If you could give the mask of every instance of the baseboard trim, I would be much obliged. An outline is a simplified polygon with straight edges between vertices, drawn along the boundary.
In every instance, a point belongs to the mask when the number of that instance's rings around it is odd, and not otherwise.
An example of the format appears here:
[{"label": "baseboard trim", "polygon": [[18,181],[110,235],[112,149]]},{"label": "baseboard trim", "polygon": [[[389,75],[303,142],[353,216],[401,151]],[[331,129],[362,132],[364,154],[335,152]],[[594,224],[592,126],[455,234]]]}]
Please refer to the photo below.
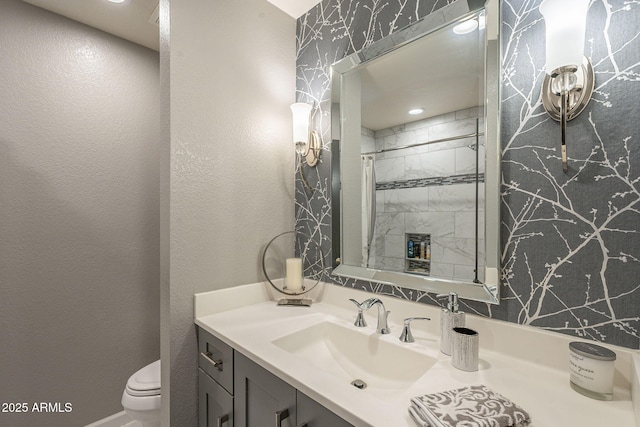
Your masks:
[{"label": "baseboard trim", "polygon": [[118,413],[117,413],[90,424],[89,424],[84,427],[121,427],[128,423],[134,421],[123,411]]}]

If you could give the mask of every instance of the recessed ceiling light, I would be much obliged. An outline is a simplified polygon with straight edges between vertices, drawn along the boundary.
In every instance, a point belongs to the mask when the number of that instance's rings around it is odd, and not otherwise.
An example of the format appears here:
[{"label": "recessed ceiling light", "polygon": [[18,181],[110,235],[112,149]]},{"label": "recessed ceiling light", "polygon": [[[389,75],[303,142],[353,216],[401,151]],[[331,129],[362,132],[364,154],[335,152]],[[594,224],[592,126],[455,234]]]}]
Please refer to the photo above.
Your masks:
[{"label": "recessed ceiling light", "polygon": [[408,111],[408,113],[412,115],[417,115],[423,113],[425,111],[424,108],[415,108]]},{"label": "recessed ceiling light", "polygon": [[109,2],[116,3],[123,3],[127,0],[108,0]]},{"label": "recessed ceiling light", "polygon": [[475,30],[478,26],[478,22],[474,19],[470,19],[470,20],[465,21],[457,25],[453,28],[453,32],[460,35],[469,33]]}]

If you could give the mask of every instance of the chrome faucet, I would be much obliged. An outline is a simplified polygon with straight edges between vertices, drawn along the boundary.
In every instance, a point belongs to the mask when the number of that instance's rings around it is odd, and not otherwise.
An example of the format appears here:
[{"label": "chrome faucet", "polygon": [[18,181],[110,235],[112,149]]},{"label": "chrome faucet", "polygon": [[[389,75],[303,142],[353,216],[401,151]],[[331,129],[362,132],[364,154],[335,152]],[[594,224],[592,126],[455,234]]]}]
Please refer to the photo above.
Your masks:
[{"label": "chrome faucet", "polygon": [[359,311],[358,316],[354,326],[361,327],[367,326],[361,311],[370,309],[372,306],[377,305],[378,307],[378,320],[377,325],[376,332],[380,334],[389,334],[390,331],[387,320],[389,312],[385,309],[384,305],[380,299],[376,298],[371,298],[359,303],[353,299],[349,299],[358,307]]},{"label": "chrome faucet", "polygon": [[404,325],[403,330],[399,338],[400,342],[410,343],[415,341],[411,331],[410,325],[411,321],[416,320],[431,320],[430,318],[424,317],[410,317],[405,319],[404,320]]}]

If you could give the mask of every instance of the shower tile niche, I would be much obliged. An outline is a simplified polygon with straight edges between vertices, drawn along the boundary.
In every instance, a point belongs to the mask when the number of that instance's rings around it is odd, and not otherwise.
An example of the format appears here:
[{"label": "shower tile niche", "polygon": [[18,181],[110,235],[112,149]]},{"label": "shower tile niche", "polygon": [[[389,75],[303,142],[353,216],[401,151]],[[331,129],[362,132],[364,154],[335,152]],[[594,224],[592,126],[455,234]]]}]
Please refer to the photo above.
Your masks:
[{"label": "shower tile niche", "polygon": [[[381,130],[362,129],[363,153],[374,155],[376,180],[376,222],[369,262],[371,268],[409,272],[454,280],[472,281],[475,276],[476,240],[476,203],[478,207],[478,262],[481,267],[484,263],[484,187],[483,178],[484,156],[483,137],[469,137],[392,151],[385,150],[418,143],[456,137],[476,133],[476,120],[483,129],[482,108],[471,108]],[[431,254],[429,263],[407,257],[408,235],[430,242]],[[476,202],[476,155],[479,160],[479,179],[478,198]],[[483,269],[479,268],[479,280],[483,280]]]},{"label": "shower tile niche", "polygon": [[431,253],[431,234],[411,233],[405,233],[405,243],[407,250],[405,256],[405,265],[404,272],[428,276],[430,275]]}]

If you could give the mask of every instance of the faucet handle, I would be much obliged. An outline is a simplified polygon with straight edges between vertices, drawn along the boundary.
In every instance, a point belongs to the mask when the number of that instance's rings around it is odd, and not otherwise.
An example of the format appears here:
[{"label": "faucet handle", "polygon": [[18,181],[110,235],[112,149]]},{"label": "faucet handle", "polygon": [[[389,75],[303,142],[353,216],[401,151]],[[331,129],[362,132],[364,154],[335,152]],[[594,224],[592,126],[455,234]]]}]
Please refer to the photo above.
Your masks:
[{"label": "faucet handle", "polygon": [[403,330],[399,338],[399,341],[409,343],[414,342],[415,340],[411,332],[410,326],[410,322],[414,320],[431,320],[430,318],[424,317],[410,317],[404,319],[404,325]]},{"label": "faucet handle", "polygon": [[358,313],[355,321],[354,324],[356,327],[366,327],[367,325],[363,315],[363,304],[358,302],[357,300],[350,298],[349,301],[353,302],[358,308]]}]

